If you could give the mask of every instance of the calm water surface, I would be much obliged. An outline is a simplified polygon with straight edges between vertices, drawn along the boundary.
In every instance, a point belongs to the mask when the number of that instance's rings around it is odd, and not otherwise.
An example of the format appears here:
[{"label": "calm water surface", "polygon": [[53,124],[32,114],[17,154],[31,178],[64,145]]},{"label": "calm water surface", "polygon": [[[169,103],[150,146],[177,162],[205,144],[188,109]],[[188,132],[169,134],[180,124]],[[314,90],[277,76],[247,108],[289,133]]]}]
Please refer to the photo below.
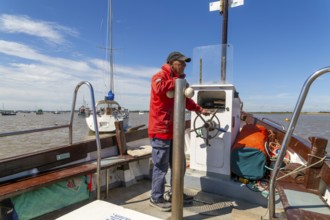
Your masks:
[{"label": "calm water surface", "polygon": [[[28,153],[65,145],[69,143],[69,128],[63,128],[49,131],[45,131],[36,133],[12,136],[4,137],[0,137],[0,159],[26,153]],[[56,125],[65,125],[69,123],[70,117],[70,113],[53,114],[47,112],[42,115],[37,115],[32,112],[30,113],[19,113],[15,116],[0,116],[0,133],[43,128],[48,127],[52,127]],[[95,138],[95,134],[90,133],[84,118],[75,113],[73,124],[73,143]],[[136,126],[144,124],[147,125],[148,118],[148,114],[130,113],[130,118],[129,122],[130,126]]]},{"label": "calm water surface", "polygon": [[[69,142],[68,128],[64,128],[56,130],[40,132],[39,133],[5,137],[0,137],[0,159],[26,153],[38,151],[68,144]],[[42,115],[37,115],[34,113],[19,113],[15,116],[0,116],[0,133],[49,127],[57,125],[64,125],[68,123],[70,115],[69,113],[54,114],[50,113],[45,113]],[[306,139],[311,136],[323,137],[329,139],[330,137],[330,115],[314,114],[305,114],[300,116],[294,133]],[[73,143],[83,140],[91,139],[96,136],[90,133],[85,121],[85,117],[80,117],[76,114],[74,115],[73,130]],[[275,121],[287,128],[289,124],[285,119],[287,118],[291,119],[291,114],[257,114],[256,116],[260,118],[267,118],[273,121]],[[130,113],[130,126],[147,125],[148,119],[148,113],[142,114],[134,113]],[[328,152],[330,152],[330,145],[328,142]]]},{"label": "calm water surface", "polygon": [[[321,137],[330,140],[330,114],[301,114],[297,122],[296,129],[295,127],[294,133],[302,137],[308,141],[308,137]],[[273,121],[275,121],[279,123],[284,126],[286,130],[289,125],[290,121],[288,122],[285,120],[286,118],[291,119],[292,115],[290,114],[257,114],[255,115],[259,118],[267,118]],[[327,152],[329,152],[330,154],[330,143],[328,142],[327,148]]]}]

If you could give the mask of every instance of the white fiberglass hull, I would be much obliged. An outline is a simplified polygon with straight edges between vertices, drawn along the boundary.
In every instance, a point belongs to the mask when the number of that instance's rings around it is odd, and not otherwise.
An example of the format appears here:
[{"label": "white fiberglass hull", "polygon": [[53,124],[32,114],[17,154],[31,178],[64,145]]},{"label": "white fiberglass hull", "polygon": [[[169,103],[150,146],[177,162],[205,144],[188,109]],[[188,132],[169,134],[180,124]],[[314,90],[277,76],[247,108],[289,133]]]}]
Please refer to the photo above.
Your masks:
[{"label": "white fiberglass hull", "polygon": [[[112,115],[97,115],[97,123],[99,132],[115,132],[116,128],[115,127],[115,122],[118,121],[123,121],[124,125],[124,129],[128,127],[128,118],[118,118]],[[95,129],[93,116],[92,114],[87,117],[86,118],[86,122],[88,126],[91,131],[95,132]]]},{"label": "white fiberglass hull", "polygon": [[[96,116],[97,120],[97,124],[99,132],[112,132],[116,131],[115,122],[119,121],[123,121],[123,126],[125,130],[127,129],[128,125],[129,113],[127,109],[123,109],[116,101],[108,100],[101,100],[96,103],[96,107],[95,108],[97,113]],[[86,122],[88,126],[91,131],[95,132],[95,128],[93,115],[90,111],[88,115],[86,118]]]}]

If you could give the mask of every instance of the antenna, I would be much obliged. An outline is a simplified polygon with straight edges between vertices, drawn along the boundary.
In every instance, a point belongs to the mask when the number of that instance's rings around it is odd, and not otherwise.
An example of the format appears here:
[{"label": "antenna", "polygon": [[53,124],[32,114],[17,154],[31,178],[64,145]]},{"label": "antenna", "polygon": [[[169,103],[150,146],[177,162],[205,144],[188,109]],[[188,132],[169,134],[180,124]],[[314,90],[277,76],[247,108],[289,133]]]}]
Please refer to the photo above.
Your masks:
[{"label": "antenna", "polygon": [[224,83],[226,80],[226,70],[227,52],[227,39],[228,21],[228,0],[222,0],[221,3],[222,7],[220,7],[220,13],[223,17],[222,24],[222,47],[221,64],[221,81]]},{"label": "antenna", "polygon": [[226,79],[226,72],[227,52],[227,40],[228,20],[228,8],[231,7],[235,7],[240,6],[244,4],[244,0],[220,0],[215,2],[211,2],[209,5],[209,10],[212,11],[216,11],[218,10],[223,17],[222,24],[222,45],[221,66],[221,80],[224,84],[225,83]]},{"label": "antenna", "polygon": [[105,100],[114,100],[115,95],[114,92],[114,86],[113,69],[113,56],[112,33],[112,0],[109,0],[109,24],[110,32],[109,36],[110,46],[110,63],[109,61],[110,69],[110,89],[107,96],[105,96]]}]

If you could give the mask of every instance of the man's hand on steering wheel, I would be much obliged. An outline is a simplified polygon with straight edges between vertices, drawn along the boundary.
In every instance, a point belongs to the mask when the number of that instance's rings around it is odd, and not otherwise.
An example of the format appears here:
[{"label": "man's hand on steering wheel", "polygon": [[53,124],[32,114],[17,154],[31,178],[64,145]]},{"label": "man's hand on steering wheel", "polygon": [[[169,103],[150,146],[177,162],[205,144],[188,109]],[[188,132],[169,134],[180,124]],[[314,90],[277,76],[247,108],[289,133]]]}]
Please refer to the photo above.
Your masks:
[{"label": "man's hand on steering wheel", "polygon": [[210,111],[206,109],[202,109],[201,114],[205,115],[206,116],[210,115],[212,113]]}]

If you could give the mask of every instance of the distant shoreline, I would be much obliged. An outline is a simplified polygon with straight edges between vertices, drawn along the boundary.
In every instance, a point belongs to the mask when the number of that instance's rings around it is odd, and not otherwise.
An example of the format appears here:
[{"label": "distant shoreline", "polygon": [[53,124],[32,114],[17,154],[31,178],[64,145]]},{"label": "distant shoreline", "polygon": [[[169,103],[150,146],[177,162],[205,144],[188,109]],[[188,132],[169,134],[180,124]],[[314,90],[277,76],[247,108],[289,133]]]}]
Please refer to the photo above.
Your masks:
[{"label": "distant shoreline", "polygon": [[[260,112],[246,111],[247,113],[256,114],[292,114],[292,112]],[[301,112],[301,114],[319,115],[330,115],[330,112]],[[149,110],[131,110],[128,112],[135,113],[139,113],[143,112],[144,113],[149,113]],[[36,111],[17,110],[13,112],[27,113],[34,112]],[[61,112],[72,112],[69,110],[64,110],[62,111],[58,111]],[[47,110],[43,112],[53,112],[55,111]],[[2,112],[4,112],[4,110],[0,110],[0,114]],[[75,110],[75,112],[78,112],[78,110]]]},{"label": "distant shoreline", "polygon": [[[292,112],[250,112],[248,113],[255,114],[292,114]],[[330,115],[330,112],[301,112],[301,114],[316,115]]]}]

